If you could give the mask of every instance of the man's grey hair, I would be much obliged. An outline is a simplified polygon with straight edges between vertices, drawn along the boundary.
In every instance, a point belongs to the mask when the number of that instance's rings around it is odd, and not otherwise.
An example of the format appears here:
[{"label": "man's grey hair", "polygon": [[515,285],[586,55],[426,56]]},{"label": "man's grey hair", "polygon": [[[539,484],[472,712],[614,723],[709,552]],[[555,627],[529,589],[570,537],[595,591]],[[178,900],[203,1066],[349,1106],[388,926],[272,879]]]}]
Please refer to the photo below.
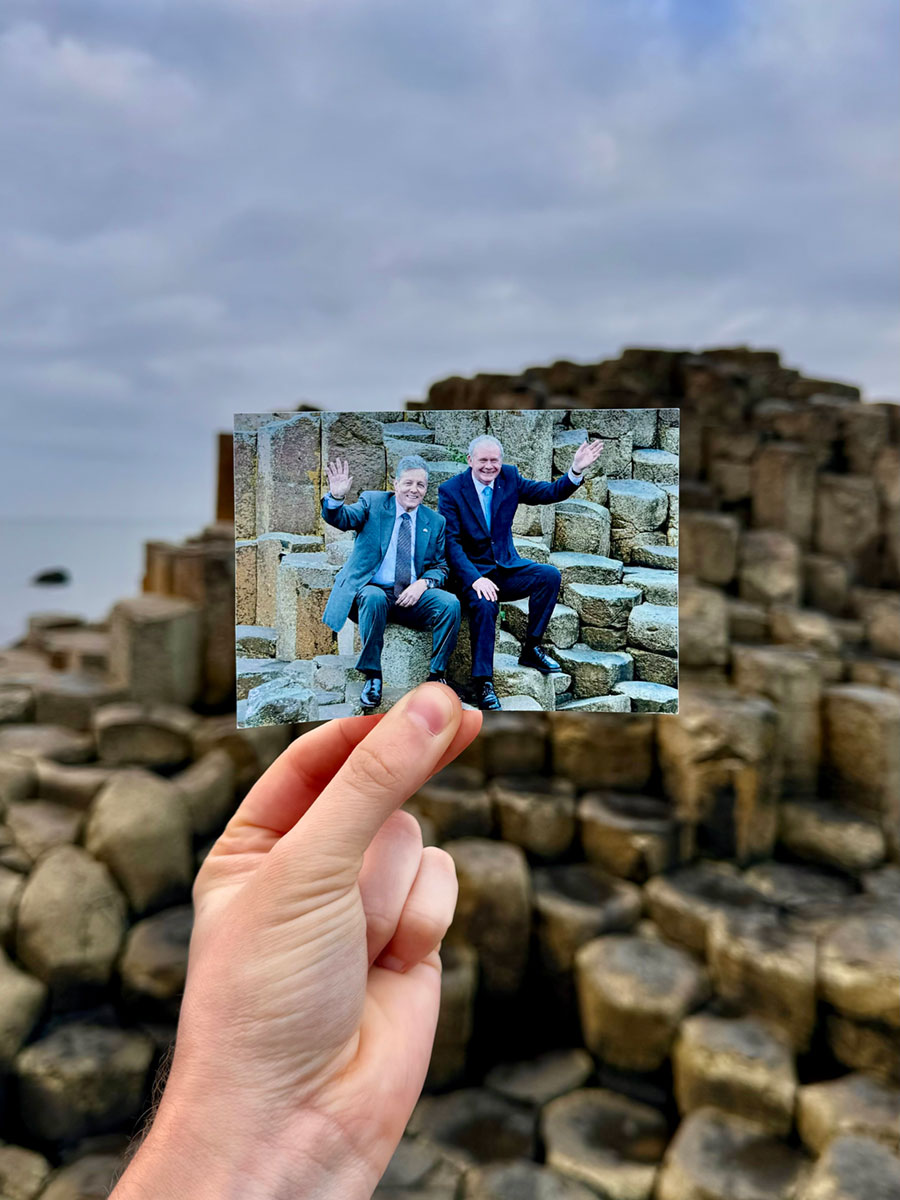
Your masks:
[{"label": "man's grey hair", "polygon": [[502,444],[495,436],[484,434],[476,437],[470,442],[467,450],[468,455],[472,455],[480,444],[489,443],[496,446],[499,449],[501,460],[503,456],[503,449]]},{"label": "man's grey hair", "polygon": [[427,478],[429,475],[429,470],[428,465],[425,459],[419,455],[407,455],[400,458],[393,476],[399,480],[402,475],[407,471],[412,470],[424,470]]}]

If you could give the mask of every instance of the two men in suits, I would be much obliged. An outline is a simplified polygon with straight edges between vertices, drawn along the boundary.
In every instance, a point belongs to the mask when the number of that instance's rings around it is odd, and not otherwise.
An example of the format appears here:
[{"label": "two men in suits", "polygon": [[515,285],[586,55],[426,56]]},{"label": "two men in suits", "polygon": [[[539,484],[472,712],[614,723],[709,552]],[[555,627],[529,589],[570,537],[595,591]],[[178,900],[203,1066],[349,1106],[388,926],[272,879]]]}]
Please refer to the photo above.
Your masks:
[{"label": "two men in suits", "polygon": [[339,459],[325,467],[330,489],[322,500],[322,518],[336,529],[357,531],[351,555],[337,576],[323,616],[324,623],[337,632],[348,618],[358,622],[362,647],[356,666],[366,677],[360,700],[362,708],[374,708],[382,701],[382,654],[385,626],[389,621],[417,629],[432,629],[432,654],[428,679],[444,682],[447,664],[457,638],[461,613],[459,598],[442,588],[448,577],[444,517],[422,504],[428,485],[428,465],[420,456],[410,455],[399,459],[391,492],[363,491],[356,502],[347,506],[344,501],[353,479],[347,461]]},{"label": "two men in suits", "polygon": [[493,660],[496,622],[501,601],[529,598],[528,623],[519,663],[547,674],[560,671],[559,665],[539,644],[548,624],[559,592],[561,577],[558,568],[521,558],[513,545],[512,524],[518,504],[554,504],[573,494],[583,481],[585,469],[598,459],[603,447],[603,441],[585,441],[576,451],[570,472],[551,483],[525,479],[516,467],[503,464],[503,447],[496,438],[486,435],[475,438],[468,447],[467,469],[439,486],[438,511],[446,520],[447,553],[455,586],[467,609],[472,645],[472,674],[477,702],[483,710],[501,709],[493,684]]}]

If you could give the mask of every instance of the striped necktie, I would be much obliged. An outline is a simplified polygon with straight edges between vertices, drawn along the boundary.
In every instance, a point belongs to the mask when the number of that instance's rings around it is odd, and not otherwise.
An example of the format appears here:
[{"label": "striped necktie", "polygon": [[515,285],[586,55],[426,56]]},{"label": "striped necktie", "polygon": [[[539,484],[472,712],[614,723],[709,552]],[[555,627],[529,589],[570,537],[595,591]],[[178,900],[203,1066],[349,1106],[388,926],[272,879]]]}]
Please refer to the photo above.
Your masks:
[{"label": "striped necktie", "polygon": [[396,599],[409,585],[411,581],[411,518],[409,513],[404,512],[401,517],[397,541],[395,568],[394,595]]}]

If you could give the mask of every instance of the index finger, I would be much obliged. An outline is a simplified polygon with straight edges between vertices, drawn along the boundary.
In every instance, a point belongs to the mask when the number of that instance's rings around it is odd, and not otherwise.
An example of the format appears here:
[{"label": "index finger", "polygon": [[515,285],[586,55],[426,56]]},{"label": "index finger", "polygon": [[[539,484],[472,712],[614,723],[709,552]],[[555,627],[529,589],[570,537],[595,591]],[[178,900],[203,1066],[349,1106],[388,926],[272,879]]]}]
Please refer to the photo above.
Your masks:
[{"label": "index finger", "polygon": [[[300,823],[281,840],[287,854],[322,862],[323,857],[334,866],[358,872],[365,851],[387,817],[398,808],[434,773],[452,742],[459,753],[480,728],[479,714],[463,714],[460,701],[448,686],[427,682],[402,699],[358,744],[309,809]],[[465,717],[465,731],[460,729]]]}]

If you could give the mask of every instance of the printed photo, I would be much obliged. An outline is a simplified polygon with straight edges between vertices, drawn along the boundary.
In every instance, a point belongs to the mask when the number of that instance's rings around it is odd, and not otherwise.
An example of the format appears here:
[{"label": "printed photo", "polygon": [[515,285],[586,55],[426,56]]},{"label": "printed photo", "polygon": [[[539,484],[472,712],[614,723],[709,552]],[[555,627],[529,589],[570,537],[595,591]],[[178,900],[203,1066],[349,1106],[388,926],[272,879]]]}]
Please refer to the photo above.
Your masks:
[{"label": "printed photo", "polygon": [[503,410],[238,414],[234,431],[236,571],[237,720],[240,727],[311,721],[385,711],[410,689],[427,680],[445,682],[467,705],[487,711],[677,712],[678,700],[678,409]]}]

